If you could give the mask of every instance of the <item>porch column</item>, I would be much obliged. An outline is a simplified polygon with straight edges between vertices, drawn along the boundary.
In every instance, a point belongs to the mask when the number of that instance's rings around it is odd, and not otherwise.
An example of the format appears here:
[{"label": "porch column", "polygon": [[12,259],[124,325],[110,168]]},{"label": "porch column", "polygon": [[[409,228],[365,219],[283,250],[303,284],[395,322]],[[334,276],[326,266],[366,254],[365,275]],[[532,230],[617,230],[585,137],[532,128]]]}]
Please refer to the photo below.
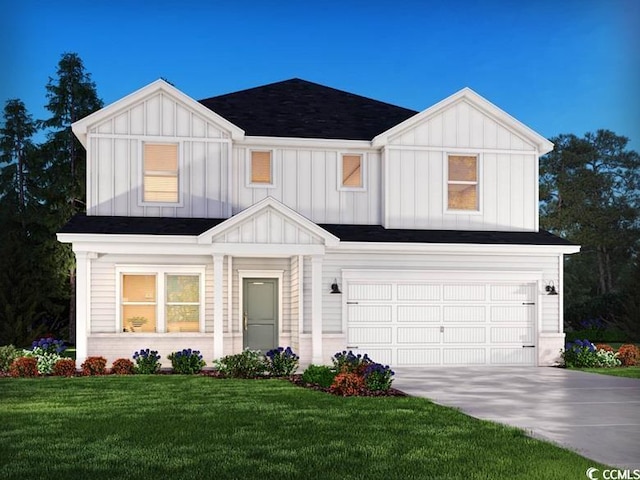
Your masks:
[{"label": "porch column", "polygon": [[213,312],[214,328],[214,336],[213,355],[216,360],[224,355],[224,340],[223,325],[224,321],[223,300],[223,277],[224,255],[220,254],[213,255],[214,279],[214,308]]},{"label": "porch column", "polygon": [[91,304],[90,300],[91,264],[91,260],[97,258],[97,254],[91,252],[81,251],[75,251],[76,267],[76,317],[75,321],[76,325],[76,368],[80,368],[81,364],[85,361],[88,355],[88,335],[90,332],[90,310]]},{"label": "porch column", "polygon": [[311,325],[312,347],[312,364],[323,364],[322,325],[322,281],[323,261],[322,256],[312,256],[311,267]]}]

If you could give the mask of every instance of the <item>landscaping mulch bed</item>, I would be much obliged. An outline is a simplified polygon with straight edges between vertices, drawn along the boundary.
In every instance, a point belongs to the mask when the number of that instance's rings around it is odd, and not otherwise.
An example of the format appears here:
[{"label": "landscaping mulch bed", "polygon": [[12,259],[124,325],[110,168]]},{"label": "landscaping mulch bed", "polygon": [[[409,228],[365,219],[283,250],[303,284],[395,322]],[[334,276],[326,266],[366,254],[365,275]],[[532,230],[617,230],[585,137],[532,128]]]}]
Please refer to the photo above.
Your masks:
[{"label": "landscaping mulch bed", "polygon": [[[391,388],[386,391],[371,391],[367,390],[363,391],[357,396],[364,397],[405,397],[409,395],[399,390]],[[295,385],[300,387],[323,392],[329,394],[334,395],[329,389],[318,385],[305,382],[302,379],[302,375],[298,374],[289,377],[289,381]]]}]

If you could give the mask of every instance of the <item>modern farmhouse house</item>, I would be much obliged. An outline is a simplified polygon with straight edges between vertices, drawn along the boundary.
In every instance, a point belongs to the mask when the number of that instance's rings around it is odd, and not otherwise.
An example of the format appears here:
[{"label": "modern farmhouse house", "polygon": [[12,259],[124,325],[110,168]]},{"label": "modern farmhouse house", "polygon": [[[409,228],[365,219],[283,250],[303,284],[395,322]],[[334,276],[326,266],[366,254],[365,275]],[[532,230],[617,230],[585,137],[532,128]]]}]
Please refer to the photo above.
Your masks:
[{"label": "modern farmhouse house", "polygon": [[328,363],[333,353],[345,349],[368,353],[374,360],[396,366],[463,365],[549,365],[556,361],[564,342],[562,310],[563,255],[577,252],[580,248],[539,229],[538,204],[538,159],[554,147],[550,142],[466,87],[421,113],[298,79],[294,79],[197,101],[160,79],[74,124],[72,129],[87,150],[87,214],[74,217],[58,234],[59,241],[71,243],[77,259],[77,361],[99,354],[112,361],[142,348],[156,348],[163,357],[179,348],[201,349],[207,361],[248,348],[264,350],[289,345],[301,355],[301,363]]}]

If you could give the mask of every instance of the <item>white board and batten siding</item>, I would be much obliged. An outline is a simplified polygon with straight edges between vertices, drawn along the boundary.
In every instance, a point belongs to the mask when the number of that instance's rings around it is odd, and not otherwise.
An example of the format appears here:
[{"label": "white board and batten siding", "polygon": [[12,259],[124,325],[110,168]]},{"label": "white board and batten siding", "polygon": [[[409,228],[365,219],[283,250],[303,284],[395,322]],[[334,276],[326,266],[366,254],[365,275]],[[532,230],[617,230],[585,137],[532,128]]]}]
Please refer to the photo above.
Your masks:
[{"label": "white board and batten siding", "polygon": [[[340,150],[330,147],[323,149],[256,147],[233,146],[233,184],[232,193],[233,215],[270,196],[316,223],[369,224],[381,224],[381,201],[380,152],[372,150]],[[344,153],[362,154],[365,165],[364,182],[365,186],[364,190],[352,191],[339,188],[339,157]],[[247,184],[249,159],[252,150],[272,150],[273,172],[273,185],[259,186]]]},{"label": "white board and batten siding", "polygon": [[[89,130],[87,153],[88,166],[87,211],[89,215],[141,216],[160,217],[199,217],[224,218],[228,216],[228,183],[231,141],[226,131],[195,112],[187,105],[167,94],[157,93],[115,114]],[[180,203],[176,206],[155,206],[142,203],[142,154],[144,141],[160,143],[177,143],[179,147],[179,179]]]},{"label": "white board and batten siding", "polygon": [[[537,200],[538,154],[535,146],[465,100],[461,100],[443,111],[390,138],[383,156],[385,183],[385,227],[390,228],[415,228],[473,230],[537,231],[538,207]],[[447,163],[449,154],[466,155],[477,155],[479,160],[479,212],[466,213],[447,211]]]}]

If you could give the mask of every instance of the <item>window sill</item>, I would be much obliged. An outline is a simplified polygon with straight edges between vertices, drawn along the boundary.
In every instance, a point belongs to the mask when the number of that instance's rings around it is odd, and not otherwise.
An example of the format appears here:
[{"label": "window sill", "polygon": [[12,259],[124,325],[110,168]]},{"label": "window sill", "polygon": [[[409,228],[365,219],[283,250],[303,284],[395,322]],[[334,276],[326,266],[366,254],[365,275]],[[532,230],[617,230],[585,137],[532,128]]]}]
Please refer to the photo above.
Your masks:
[{"label": "window sill", "polygon": [[178,337],[198,337],[209,336],[213,338],[214,334],[210,332],[171,332],[161,333],[139,332],[141,333],[133,332],[122,332],[120,333],[93,333],[89,334],[90,337],[101,338],[141,338]]}]

